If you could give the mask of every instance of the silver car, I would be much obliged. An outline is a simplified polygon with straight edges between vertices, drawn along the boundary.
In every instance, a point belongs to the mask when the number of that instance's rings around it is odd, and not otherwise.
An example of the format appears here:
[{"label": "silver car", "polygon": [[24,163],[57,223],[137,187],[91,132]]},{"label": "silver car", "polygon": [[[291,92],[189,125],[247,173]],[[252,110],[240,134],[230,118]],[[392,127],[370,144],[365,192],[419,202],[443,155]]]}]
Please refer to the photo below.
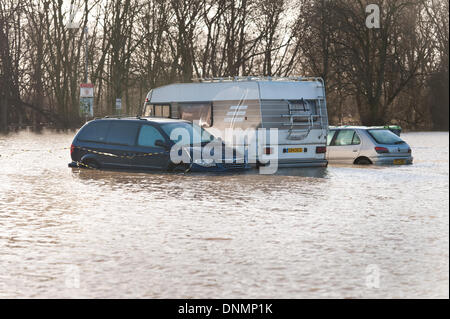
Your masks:
[{"label": "silver car", "polygon": [[378,128],[344,126],[346,127],[330,127],[327,139],[327,158],[329,163],[366,165],[369,164],[380,164],[397,165],[412,164],[413,160],[410,146],[399,137],[388,129]]}]

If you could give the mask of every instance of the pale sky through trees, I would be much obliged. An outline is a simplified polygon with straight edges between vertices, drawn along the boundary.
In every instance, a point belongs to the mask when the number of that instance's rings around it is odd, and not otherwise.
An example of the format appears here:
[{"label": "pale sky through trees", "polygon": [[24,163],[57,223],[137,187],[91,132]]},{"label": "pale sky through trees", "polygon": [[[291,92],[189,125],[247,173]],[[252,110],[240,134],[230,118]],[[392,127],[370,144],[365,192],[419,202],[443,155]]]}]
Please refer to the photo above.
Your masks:
[{"label": "pale sky through trees", "polygon": [[[98,0],[88,2],[88,58],[89,81],[95,85],[95,116],[114,113],[115,98],[122,98],[125,113],[137,114],[147,92],[154,87],[176,82],[187,82],[199,77],[262,75],[269,76],[321,76],[326,82],[330,123],[396,124],[415,129],[448,128],[448,115],[448,94],[444,88],[448,85],[448,0],[385,0],[381,1],[355,0],[236,0]],[[85,38],[82,29],[86,22],[86,2],[82,0],[0,0],[0,38],[0,61],[2,68],[0,75],[0,115],[2,128],[11,123],[52,122],[65,127],[79,124],[79,84],[84,80]],[[366,6],[373,3],[378,4],[381,12],[381,29],[368,29],[366,25]],[[68,29],[71,4],[73,10],[78,9],[74,19],[81,26],[78,30]]]}]

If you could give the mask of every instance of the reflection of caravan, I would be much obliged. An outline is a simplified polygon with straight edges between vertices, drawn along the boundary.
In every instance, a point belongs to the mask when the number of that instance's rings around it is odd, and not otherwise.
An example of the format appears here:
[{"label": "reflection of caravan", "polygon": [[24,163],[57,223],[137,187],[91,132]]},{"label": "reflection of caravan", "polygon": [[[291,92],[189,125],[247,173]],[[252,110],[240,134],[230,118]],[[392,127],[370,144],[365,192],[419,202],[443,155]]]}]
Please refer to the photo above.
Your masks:
[{"label": "reflection of caravan", "polygon": [[263,145],[256,160],[264,162],[274,154],[278,154],[278,165],[292,167],[315,166],[326,166],[325,152],[328,123],[324,84],[321,78],[253,78],[241,78],[201,80],[194,83],[173,84],[153,89],[148,94],[143,109],[142,116],[150,116],[180,118],[195,122],[208,129],[220,130],[222,138],[227,142],[225,131],[230,128],[235,129],[257,129],[262,128],[269,129],[273,128],[278,129],[278,141],[270,141],[270,145]]}]

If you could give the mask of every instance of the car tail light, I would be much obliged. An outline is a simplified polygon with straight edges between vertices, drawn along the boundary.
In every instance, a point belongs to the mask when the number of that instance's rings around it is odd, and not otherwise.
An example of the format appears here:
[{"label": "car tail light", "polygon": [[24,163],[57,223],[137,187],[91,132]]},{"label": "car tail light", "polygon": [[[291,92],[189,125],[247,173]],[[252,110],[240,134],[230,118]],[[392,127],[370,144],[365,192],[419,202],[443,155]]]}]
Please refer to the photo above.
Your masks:
[{"label": "car tail light", "polygon": [[267,155],[271,155],[272,153],[272,149],[271,147],[268,147],[264,148],[264,154]]},{"label": "car tail light", "polygon": [[74,154],[73,153],[75,148],[73,144],[72,144],[70,148],[70,155]]},{"label": "car tail light", "polygon": [[316,152],[317,154],[321,154],[326,153],[326,147],[324,146],[317,146],[316,148]]},{"label": "car tail light", "polygon": [[389,150],[387,148],[383,147],[375,147],[375,150],[378,154],[389,153]]}]

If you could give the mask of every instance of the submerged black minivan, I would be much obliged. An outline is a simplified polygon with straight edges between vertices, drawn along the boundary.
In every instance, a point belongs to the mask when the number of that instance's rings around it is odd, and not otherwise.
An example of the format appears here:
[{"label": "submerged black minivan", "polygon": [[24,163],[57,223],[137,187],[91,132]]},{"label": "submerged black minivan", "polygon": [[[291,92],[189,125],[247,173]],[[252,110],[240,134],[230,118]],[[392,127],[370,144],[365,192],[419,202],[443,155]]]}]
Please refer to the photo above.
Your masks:
[{"label": "submerged black minivan", "polygon": [[[96,119],[85,124],[76,135],[70,149],[72,161],[68,167],[77,167],[149,170],[184,171],[220,171],[241,170],[249,168],[246,158],[234,149],[226,148],[221,139],[216,138],[201,127],[188,121],[164,118],[131,118],[108,118]],[[214,160],[207,158],[203,159],[201,155],[205,147],[211,148],[211,143],[217,143],[221,146],[221,154]],[[185,151],[188,160],[178,161],[171,161],[171,149],[176,143],[179,147],[179,155]],[[172,132],[177,129],[189,133],[188,141],[180,145],[180,137],[174,138]],[[233,154],[231,158],[229,154]]]}]

